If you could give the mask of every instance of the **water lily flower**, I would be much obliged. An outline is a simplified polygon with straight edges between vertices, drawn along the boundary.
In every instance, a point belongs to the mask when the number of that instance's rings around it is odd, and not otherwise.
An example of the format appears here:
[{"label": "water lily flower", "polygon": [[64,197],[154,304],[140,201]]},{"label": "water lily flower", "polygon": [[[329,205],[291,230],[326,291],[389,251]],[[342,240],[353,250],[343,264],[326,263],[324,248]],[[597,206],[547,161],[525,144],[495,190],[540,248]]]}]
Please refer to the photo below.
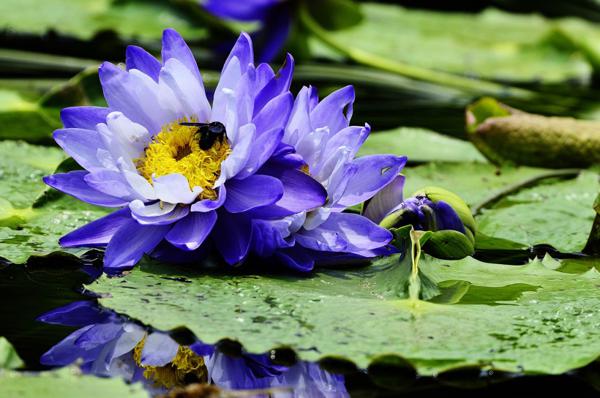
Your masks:
[{"label": "water lily flower", "polygon": [[50,366],[66,366],[78,361],[83,373],[104,377],[120,377],[130,382],[141,382],[154,394],[163,393],[172,388],[195,382],[210,383],[227,390],[251,390],[278,387],[285,392],[280,395],[275,391],[272,396],[299,397],[348,397],[343,376],[331,374],[319,368],[317,364],[301,362],[289,367],[273,364],[268,354],[251,354],[243,352],[238,356],[234,357],[223,354],[213,346],[198,341],[188,346],[179,345],[167,333],[143,327],[89,301],[79,301],[51,311],[37,318],[44,323],[80,327],[53,347],[41,357],[41,363]]},{"label": "water lily flower", "polygon": [[162,62],[137,46],[128,46],[125,70],[106,61],[98,70],[108,108],[76,107],[64,109],[60,114],[65,127],[54,132],[55,141],[84,169],[48,176],[44,180],[48,185],[88,203],[118,209],[110,215],[90,223],[62,237],[60,242],[63,247],[106,247],[104,266],[105,272],[116,273],[135,265],[144,254],[171,256],[202,251],[204,244],[214,244],[226,262],[233,265],[243,261],[249,252],[252,230],[249,212],[264,207],[276,207],[278,213],[290,215],[320,206],[325,202],[326,192],[318,182],[292,165],[267,161],[280,150],[280,143],[294,101],[289,89],[293,71],[293,59],[290,55],[277,75],[268,64],[254,65],[252,44],[248,34],[241,34],[225,63],[211,105],[207,98],[202,78],[192,53],[180,35],[171,28],[163,33]]},{"label": "water lily flower", "polygon": [[272,217],[279,213],[275,205],[253,210],[253,250],[263,257],[271,256],[292,268],[301,271],[309,271],[318,263],[333,262],[351,258],[368,258],[387,253],[387,245],[392,238],[391,233],[362,215],[343,211],[350,207],[358,205],[372,197],[394,180],[406,162],[406,157],[391,155],[374,155],[355,158],[358,150],[370,133],[370,126],[349,126],[355,97],[353,87],[347,86],[331,94],[319,102],[316,90],[310,87],[303,87],[297,97],[282,140],[282,147],[270,164],[298,164],[304,172],[319,181],[327,191],[327,202],[318,208],[288,216],[282,213],[278,219]]},{"label": "water lily flower", "polygon": [[293,6],[289,0],[208,0],[204,5],[205,9],[219,18],[244,22],[259,22],[261,26],[260,31],[255,35],[255,39],[261,43],[260,62],[270,62],[281,50],[290,32],[292,21],[291,15]]}]

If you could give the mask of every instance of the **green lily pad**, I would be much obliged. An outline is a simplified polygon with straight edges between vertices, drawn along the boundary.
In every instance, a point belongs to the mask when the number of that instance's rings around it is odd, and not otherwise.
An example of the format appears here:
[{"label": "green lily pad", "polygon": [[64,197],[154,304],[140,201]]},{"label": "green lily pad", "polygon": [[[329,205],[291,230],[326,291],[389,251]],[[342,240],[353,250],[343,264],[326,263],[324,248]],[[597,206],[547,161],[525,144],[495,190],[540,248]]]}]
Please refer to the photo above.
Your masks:
[{"label": "green lily pad", "polygon": [[517,185],[548,174],[548,170],[525,167],[507,167],[499,168],[488,163],[468,162],[434,162],[424,165],[406,168],[403,172],[406,176],[405,195],[410,195],[418,189],[427,186],[437,186],[452,191],[461,197],[468,205],[473,206],[479,204],[510,186]]},{"label": "green lily pad", "polygon": [[0,396],[5,397],[34,398],[44,397],[77,398],[84,397],[95,398],[118,397],[147,398],[149,393],[139,384],[129,385],[119,378],[104,378],[82,375],[75,367],[65,368],[56,371],[36,372],[0,372]]},{"label": "green lily pad", "polygon": [[[497,81],[557,83],[574,79],[585,82],[591,77],[592,68],[581,51],[571,46],[561,46],[562,40],[557,43],[552,42],[553,23],[537,15],[517,15],[489,9],[476,15],[456,13],[447,13],[407,9],[393,5],[363,4],[361,8],[363,17],[361,22],[347,29],[322,33],[323,38],[348,55],[360,61],[372,58],[384,59],[388,62],[472,77]],[[318,54],[327,56],[327,52]]]},{"label": "green lily pad", "polygon": [[406,155],[411,162],[425,162],[429,161],[446,162],[478,162],[485,163],[487,162],[478,150],[469,142],[449,137],[430,130],[415,128],[400,128],[395,130],[380,132],[373,132],[362,146],[359,155],[367,155],[389,153],[400,155]]},{"label": "green lily pad", "polygon": [[201,38],[206,35],[206,31],[203,27],[194,24],[192,19],[165,1],[142,1],[128,0],[124,1],[102,0],[91,1],[83,0],[70,0],[67,6],[63,0],[49,0],[41,2],[36,0],[3,0],[0,4],[0,29],[7,29],[15,32],[24,33],[43,34],[51,30],[67,35],[83,39],[90,39],[97,33],[103,31],[112,31],[126,39],[151,40],[159,39],[163,29],[171,27],[175,28],[188,39]]},{"label": "green lily pad", "polygon": [[25,140],[36,143],[50,143],[52,130],[62,127],[58,117],[47,112],[39,103],[23,97],[15,90],[0,89],[0,125],[3,126],[0,132],[0,139],[8,139]]},{"label": "green lily pad", "polygon": [[40,206],[32,207],[34,202],[48,187],[42,182],[42,177],[52,173],[65,157],[61,149],[30,145],[22,142],[2,141],[0,145],[0,255],[14,262],[24,262],[31,254],[45,254],[59,249],[58,240],[61,236],[91,221],[107,214],[108,210],[82,202],[69,196],[58,194]]},{"label": "green lily pad", "polygon": [[594,201],[600,188],[598,174],[591,172],[584,172],[576,179],[559,182],[549,180],[541,183],[531,188],[527,188],[505,197],[488,209],[484,209],[477,219],[480,231],[488,235],[514,240],[531,245],[542,243],[550,244],[562,251],[571,252],[580,251],[584,248],[596,214],[593,208]]},{"label": "green lily pad", "polygon": [[0,369],[15,369],[21,367],[23,364],[22,360],[19,357],[12,345],[4,338],[0,336]]},{"label": "green lily pad", "polygon": [[[361,368],[389,362],[390,356],[406,359],[421,375],[433,375],[450,369],[474,367],[516,372],[558,374],[593,362],[600,354],[600,296],[598,292],[600,274],[594,269],[582,274],[561,273],[546,267],[539,261],[520,267],[483,263],[471,258],[455,261],[442,261],[423,256],[419,267],[421,284],[437,284],[440,303],[415,299],[406,283],[406,275],[413,269],[410,252],[400,261],[385,259],[369,267],[356,270],[321,270],[308,277],[242,274],[206,272],[194,267],[183,268],[146,261],[124,278],[103,277],[89,287],[102,295],[100,301],[103,305],[164,330],[186,326],[205,342],[213,343],[226,338],[239,341],[248,351],[259,353],[283,346],[293,348],[301,359],[314,361],[329,358],[352,362]],[[427,297],[437,293],[428,288]]]}]

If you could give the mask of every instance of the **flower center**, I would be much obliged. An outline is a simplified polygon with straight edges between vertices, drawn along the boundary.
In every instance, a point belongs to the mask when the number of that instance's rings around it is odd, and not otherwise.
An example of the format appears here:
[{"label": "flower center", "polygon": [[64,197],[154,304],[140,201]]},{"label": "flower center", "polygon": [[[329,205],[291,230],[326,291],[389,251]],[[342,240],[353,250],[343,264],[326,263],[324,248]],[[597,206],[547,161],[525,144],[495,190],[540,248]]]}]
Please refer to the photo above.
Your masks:
[{"label": "flower center", "polygon": [[191,189],[196,186],[203,188],[198,199],[217,199],[217,193],[213,187],[220,174],[221,164],[232,151],[227,139],[215,140],[209,148],[202,149],[199,142],[200,138],[199,127],[180,125],[180,120],[164,126],[145,150],[145,156],[137,161],[137,168],[142,176],[152,183],[152,177],[158,177],[174,173],[178,173],[186,177]]},{"label": "flower center", "polygon": [[141,357],[146,337],[135,346],[133,353],[133,358],[136,364],[144,369],[143,377],[154,382],[156,386],[168,388],[170,389],[178,386],[182,386],[193,382],[206,383],[208,380],[208,373],[203,358],[194,353],[190,348],[183,346],[179,347],[176,355],[172,361],[164,366],[146,366],[141,364]]}]

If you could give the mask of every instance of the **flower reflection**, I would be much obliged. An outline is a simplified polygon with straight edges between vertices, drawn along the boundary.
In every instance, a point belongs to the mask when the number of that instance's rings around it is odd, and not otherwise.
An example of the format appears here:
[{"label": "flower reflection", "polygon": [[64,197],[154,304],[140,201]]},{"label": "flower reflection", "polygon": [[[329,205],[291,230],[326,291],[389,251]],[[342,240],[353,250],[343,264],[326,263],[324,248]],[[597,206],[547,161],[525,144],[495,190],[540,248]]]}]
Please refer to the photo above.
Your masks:
[{"label": "flower reflection", "polygon": [[64,366],[77,362],[84,373],[105,377],[121,377],[130,382],[143,382],[152,396],[157,396],[177,387],[185,386],[194,383],[211,384],[223,391],[250,390],[269,391],[269,397],[348,397],[343,376],[331,374],[319,368],[316,363],[298,362],[291,366],[275,365],[267,354],[258,355],[242,352],[236,357],[223,354],[214,346],[197,341],[188,346],[180,345],[166,333],[143,326],[113,312],[102,308],[90,301],[79,301],[46,313],[38,318],[42,322],[79,328],[49,350],[41,358],[42,364],[50,366]]}]

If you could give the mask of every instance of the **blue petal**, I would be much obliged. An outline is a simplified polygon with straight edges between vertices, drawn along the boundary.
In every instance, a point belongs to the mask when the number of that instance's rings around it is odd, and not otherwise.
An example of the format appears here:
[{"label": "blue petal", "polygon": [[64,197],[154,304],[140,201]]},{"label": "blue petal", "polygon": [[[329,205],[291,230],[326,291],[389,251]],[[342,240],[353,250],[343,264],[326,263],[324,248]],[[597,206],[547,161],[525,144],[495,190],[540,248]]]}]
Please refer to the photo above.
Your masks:
[{"label": "blue petal", "polygon": [[177,222],[166,236],[166,240],[174,246],[180,249],[188,251],[193,251],[200,247],[212,230],[217,219],[217,215],[215,211],[205,212],[206,213],[194,212],[190,213],[187,217]]},{"label": "blue petal", "polygon": [[224,64],[223,71],[227,69],[228,64],[231,62],[234,57],[238,59],[240,65],[242,75],[248,70],[249,65],[254,64],[254,57],[253,50],[252,41],[250,37],[246,32],[241,33],[233,47],[227,59]]},{"label": "blue petal", "polygon": [[48,185],[60,191],[68,194],[78,199],[91,204],[108,207],[120,207],[127,204],[126,200],[105,194],[94,189],[85,182],[85,178],[89,172],[77,170],[66,173],[50,175],[43,178],[43,181]]},{"label": "blue petal", "polygon": [[369,201],[365,205],[364,216],[378,224],[389,214],[400,206],[403,201],[403,190],[405,181],[405,177],[402,175],[397,175],[390,183],[381,190]]},{"label": "blue petal", "polygon": [[293,239],[289,242],[284,239],[282,235],[282,231],[276,227],[274,223],[279,221],[270,221],[255,219],[252,222],[252,248],[253,252],[262,257],[270,257],[275,253],[277,249],[293,246]]},{"label": "blue petal", "polygon": [[148,76],[140,72],[136,73],[136,71],[127,72],[108,62],[104,62],[99,69],[99,76],[106,101],[111,109],[121,112],[130,120],[140,124],[146,128],[149,132],[157,132],[161,130],[163,124],[172,121],[174,115],[169,111],[160,106],[160,91],[157,83]]},{"label": "blue petal", "polygon": [[266,104],[274,98],[289,90],[293,76],[294,66],[294,58],[289,54],[287,54],[284,63],[278,72],[261,90],[256,96],[254,106],[254,113],[258,114]]},{"label": "blue petal", "polygon": [[117,338],[122,333],[122,327],[120,322],[110,322],[104,323],[95,324],[89,329],[75,340],[74,344],[79,348],[86,350],[90,350],[107,343]]},{"label": "blue petal", "polygon": [[214,242],[217,248],[227,263],[234,266],[244,260],[248,253],[250,247],[252,230],[251,223],[249,219],[243,215],[235,215],[221,210],[218,214],[218,219],[214,229]]},{"label": "blue petal", "polygon": [[211,13],[222,18],[249,22],[254,21],[262,20],[269,8],[277,4],[280,0],[208,0],[203,6]]},{"label": "blue petal", "polygon": [[106,169],[102,169],[98,170],[95,170],[84,176],[85,183],[92,188],[100,192],[113,197],[122,198],[127,202],[127,201],[135,199],[138,195],[133,193],[130,185],[120,172]]},{"label": "blue petal", "polygon": [[437,230],[455,230],[460,232],[465,233],[464,225],[456,212],[450,205],[443,201],[438,201],[435,205],[435,213],[437,224]]},{"label": "blue petal", "polygon": [[306,164],[301,155],[296,153],[294,147],[283,143],[279,143],[272,155],[270,159],[264,164],[267,169],[277,168],[292,169],[298,169]]},{"label": "blue petal", "polygon": [[295,247],[280,250],[275,253],[275,257],[284,264],[284,265],[293,270],[303,272],[308,272],[313,270],[315,263],[314,259],[309,253],[309,251],[305,250],[301,247],[295,246]]},{"label": "blue petal", "polygon": [[161,68],[161,63],[157,59],[142,48],[137,46],[129,45],[126,50],[126,70],[136,69],[150,76],[153,80],[158,82],[159,73]]},{"label": "blue petal", "polygon": [[229,180],[227,183],[227,199],[224,206],[230,213],[239,213],[263,206],[271,205],[283,198],[284,190],[283,184],[277,178],[265,175],[254,174],[242,180],[236,179]]},{"label": "blue petal", "polygon": [[65,128],[79,128],[83,129],[94,130],[98,123],[104,123],[107,115],[112,111],[107,108],[91,106],[81,106],[79,107],[68,107],[61,110],[60,114],[61,120]]},{"label": "blue petal", "polygon": [[145,341],[141,356],[141,364],[147,366],[164,366],[173,360],[177,353],[180,345],[174,341],[168,334],[159,332],[154,332],[147,337]]},{"label": "blue petal", "polygon": [[130,219],[121,226],[112,237],[105,251],[104,264],[105,271],[117,273],[125,269],[133,267],[142,257],[146,253],[155,248],[164,237],[171,227],[170,225],[156,225],[142,226],[137,221]]},{"label": "blue petal", "polygon": [[[276,128],[263,133],[255,139],[247,162],[244,167],[236,176],[237,179],[243,179],[257,172],[272,156],[280,144],[283,136],[283,129],[279,128]],[[295,168],[293,163],[291,168]]]},{"label": "blue petal", "polygon": [[128,204],[131,211],[131,215],[140,225],[171,225],[184,218],[189,214],[189,206],[181,206],[168,203],[157,202],[150,205],[145,205],[139,200],[135,200]]},{"label": "blue petal", "polygon": [[365,156],[354,160],[353,165],[357,166],[357,171],[355,175],[349,182],[345,189],[343,196],[338,202],[339,205],[347,207],[361,203],[372,197],[380,190],[392,181],[402,169],[406,162],[406,157],[401,157],[390,155],[374,155],[370,156]]},{"label": "blue petal", "polygon": [[262,30],[258,32],[257,39],[263,43],[258,62],[271,62],[282,49],[289,35],[292,22],[289,6],[286,4],[282,4],[272,9],[271,12],[269,12],[263,25]]},{"label": "blue petal", "polygon": [[40,359],[41,364],[49,366],[65,366],[70,364],[81,358],[85,362],[94,360],[98,355],[102,347],[98,347],[93,350],[85,350],[80,348],[75,345],[76,340],[95,325],[89,325],[74,332],[44,353]]},{"label": "blue petal", "polygon": [[256,127],[257,135],[259,136],[263,133],[272,129],[284,128],[292,109],[294,100],[292,95],[289,91],[274,98],[266,104],[252,120]]},{"label": "blue petal", "polygon": [[329,95],[321,101],[316,106],[311,112],[310,116],[313,129],[324,127],[328,127],[331,132],[336,132],[348,127],[353,111],[353,103],[355,99],[355,94],[353,86],[345,86]]},{"label": "blue petal", "polygon": [[69,128],[56,130],[53,135],[54,139],[61,148],[75,160],[79,165],[88,170],[92,170],[98,168],[103,168],[102,163],[98,160],[97,155],[98,149],[104,149],[105,145],[99,134],[95,130],[91,130],[76,128]]},{"label": "blue petal", "polygon": [[77,301],[45,313],[37,318],[36,320],[49,324],[78,327],[106,321],[110,316],[110,312],[103,310],[93,301]]},{"label": "blue petal", "polygon": [[175,58],[185,65],[198,79],[202,83],[202,78],[198,68],[198,65],[192,52],[180,34],[173,29],[168,28],[163,31],[162,46],[162,60],[164,65],[170,58]]},{"label": "blue petal", "polygon": [[103,247],[109,242],[116,231],[131,220],[130,212],[128,208],[124,208],[116,211],[106,216],[85,225],[71,232],[60,238],[59,242],[62,247],[79,247],[83,246],[92,247]]},{"label": "blue petal", "polygon": [[216,189],[217,191],[217,199],[214,200],[210,199],[204,199],[195,203],[191,207],[191,212],[209,212],[217,209],[222,206],[226,199],[227,195],[226,188],[224,184]]},{"label": "blue petal", "polygon": [[284,191],[283,197],[273,205],[253,210],[251,213],[257,217],[270,219],[283,217],[294,214],[314,209],[321,206],[325,203],[328,194],[321,184],[306,174],[298,170],[285,170],[272,168],[266,173],[277,178],[283,183]]},{"label": "blue petal", "polygon": [[296,234],[296,240],[303,246],[310,249],[320,251],[348,252],[350,253],[376,249],[387,245],[392,240],[392,234],[387,230],[380,227],[365,217],[357,214],[345,213],[331,213],[328,219],[318,227],[310,231],[302,230]]},{"label": "blue petal", "polygon": [[193,352],[200,356],[208,356],[213,355],[215,351],[215,347],[214,345],[206,344],[200,341],[198,341],[189,346],[189,347]]}]

